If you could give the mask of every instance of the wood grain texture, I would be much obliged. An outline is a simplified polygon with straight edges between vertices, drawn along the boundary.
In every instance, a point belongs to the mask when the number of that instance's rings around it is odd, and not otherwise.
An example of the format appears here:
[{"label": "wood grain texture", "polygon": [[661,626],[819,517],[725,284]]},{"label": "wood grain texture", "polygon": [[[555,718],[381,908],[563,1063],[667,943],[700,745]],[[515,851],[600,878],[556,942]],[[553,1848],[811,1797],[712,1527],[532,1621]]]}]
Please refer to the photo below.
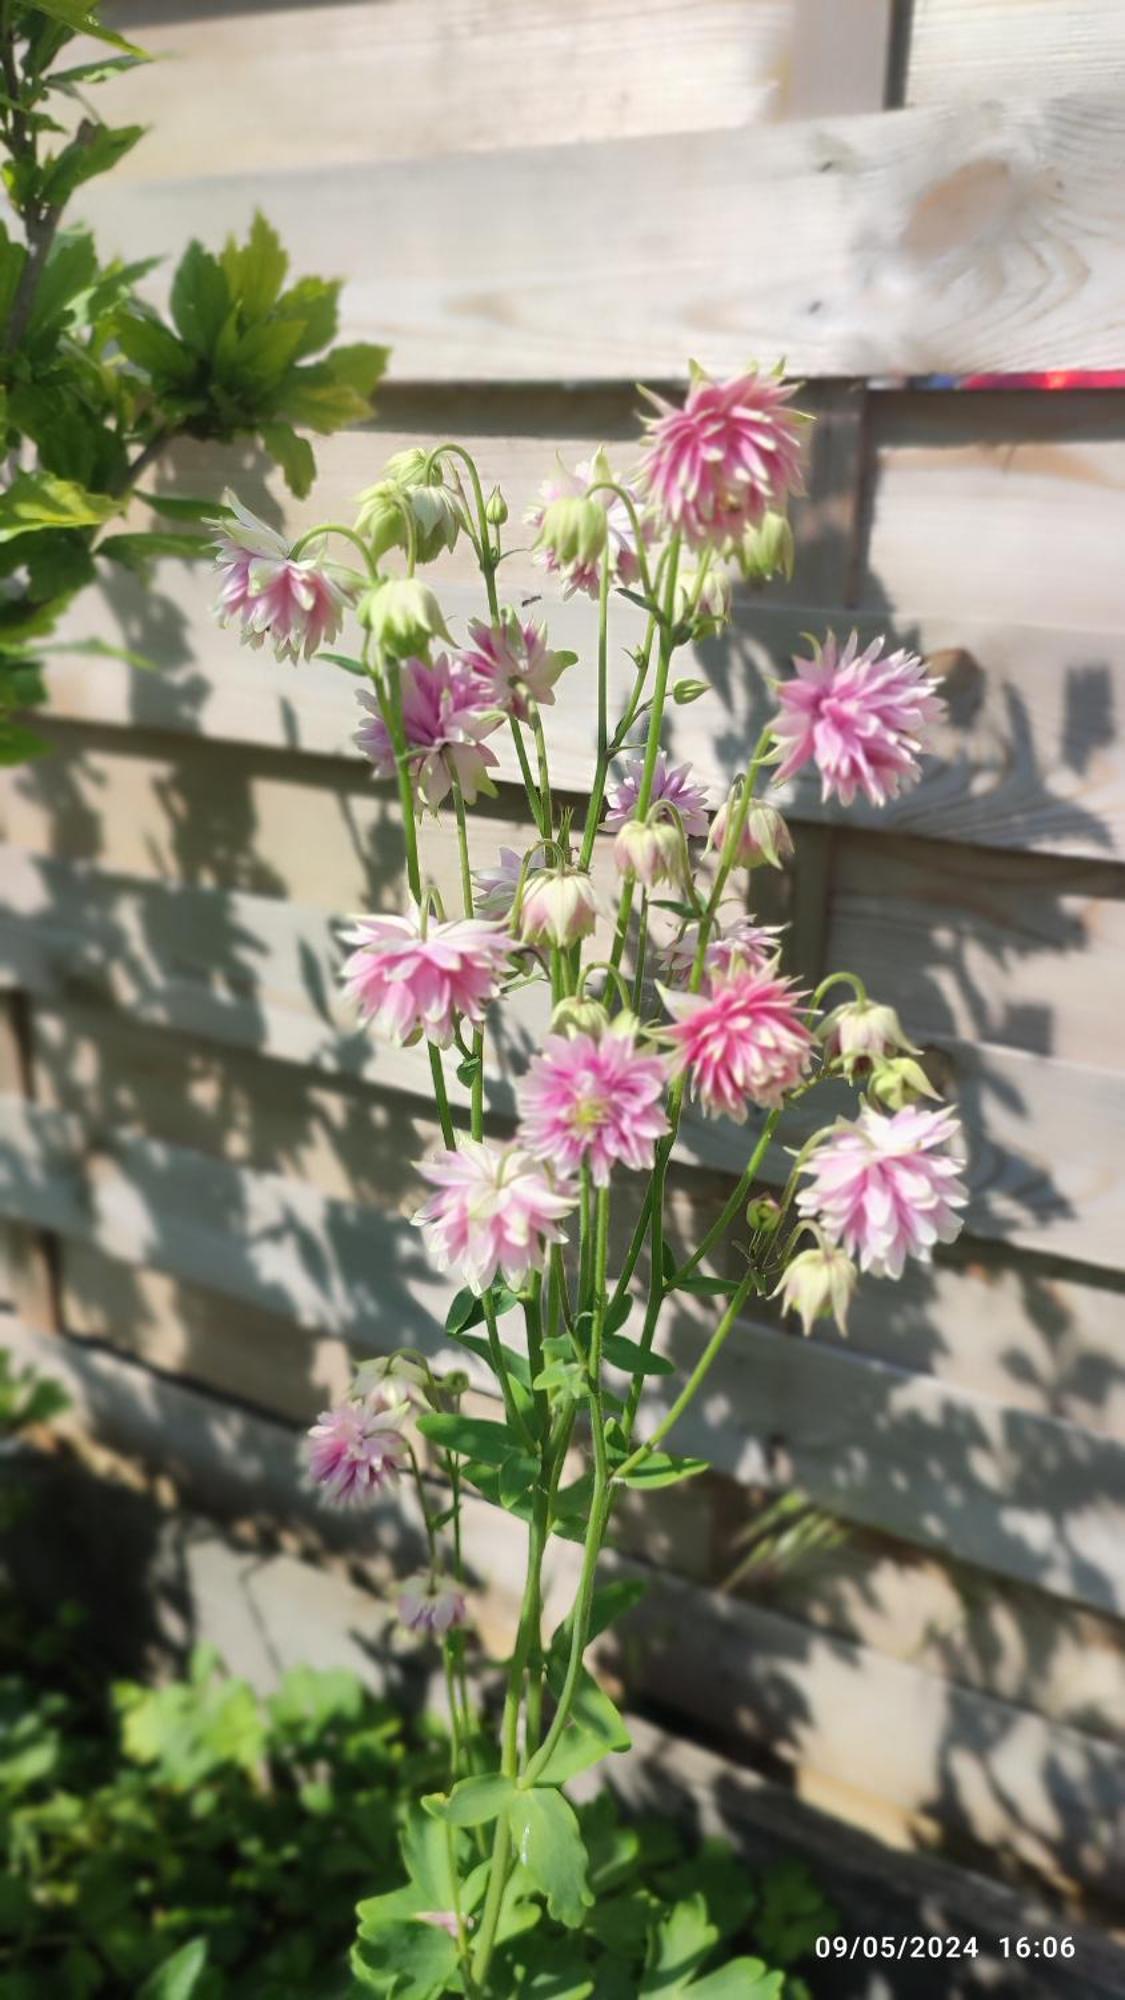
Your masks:
[{"label": "wood grain texture", "polygon": [[1125,146],[1125,109],[1117,99],[1090,95],[986,106],[957,104],[716,134],[691,134],[342,168],[312,168],[294,177],[228,170],[200,179],[104,183],[78,204],[109,251],[163,255],[169,242],[245,228],[255,207],[285,208],[286,239],[297,267],[333,270],[347,279],[348,333],[391,342],[398,381],[684,379],[690,354],[721,370],[782,354],[801,375],[895,375],[974,370],[1113,366],[1121,353],[1125,295],[1113,231]]},{"label": "wood grain texture", "polygon": [[[775,1483],[796,1472],[812,1497],[849,1520],[876,1521],[898,1534],[1107,1610],[1125,1610],[1122,1525],[1115,1496],[1125,1492],[1125,1446],[1050,1420],[1010,1411],[912,1375],[749,1324],[726,1349],[702,1405],[683,1422],[683,1443],[704,1446],[715,1467],[745,1481]],[[360,1353],[413,1343],[432,1355],[466,1357],[446,1342],[441,1325],[454,1287],[432,1271],[410,1226],[372,1206],[326,1195],[309,1183],[250,1169],[150,1138],[98,1131],[71,1114],[46,1111],[11,1098],[0,1103],[0,1213],[92,1245],[118,1262],[155,1268],[343,1340]],[[682,1314],[669,1329],[670,1352],[684,1360],[697,1346],[700,1331]],[[486,1388],[488,1377],[468,1356],[471,1374]],[[646,1422],[655,1421],[661,1399],[649,1398]]]},{"label": "wood grain texture", "polygon": [[[1121,1751],[1092,1734],[1046,1722],[1022,1708],[948,1683],[911,1665],[816,1631],[794,1618],[737,1603],[647,1572],[652,1587],[620,1656],[634,1699],[647,1694],[712,1727],[718,1714],[726,1736],[750,1745],[764,1742],[793,1769],[798,1790],[831,1789],[837,1805],[874,1815],[892,1806],[909,1824],[942,1828],[1071,1878],[1113,1894],[1120,1867],[1117,1824],[1122,1788]],[[309,1512],[309,1496],[301,1493],[292,1431],[112,1356],[64,1342],[49,1356],[84,1420],[112,1445],[165,1467],[206,1505],[236,1514],[268,1505],[282,1517]],[[495,1536],[507,1528],[504,1516],[470,1502],[465,1522],[469,1560],[491,1578],[497,1571]],[[363,1535],[366,1547],[401,1555],[416,1527],[398,1495],[379,1510],[379,1533]],[[43,1363],[42,1345],[9,1321],[2,1337],[19,1357]],[[667,1812],[669,1771],[653,1769],[638,1793]],[[712,1787],[711,1809],[723,1809]]]},{"label": "wood grain texture", "polygon": [[1115,0],[995,0],[912,0],[907,101],[919,104],[963,99],[1037,97],[1047,76],[1055,89],[1117,91],[1125,87],[1125,16]]},{"label": "wood grain texture", "polygon": [[336,4],[297,7],[217,8],[193,19],[166,20],[157,7],[133,31],[158,64],[117,80],[98,97],[110,123],[146,122],[154,129],[123,166],[123,177],[148,181],[240,171],[292,174],[303,170],[597,141],[656,133],[735,128],[782,112],[795,57],[794,0],[656,0],[652,5],[591,0],[561,8],[545,0],[439,0],[423,7],[406,0]]}]

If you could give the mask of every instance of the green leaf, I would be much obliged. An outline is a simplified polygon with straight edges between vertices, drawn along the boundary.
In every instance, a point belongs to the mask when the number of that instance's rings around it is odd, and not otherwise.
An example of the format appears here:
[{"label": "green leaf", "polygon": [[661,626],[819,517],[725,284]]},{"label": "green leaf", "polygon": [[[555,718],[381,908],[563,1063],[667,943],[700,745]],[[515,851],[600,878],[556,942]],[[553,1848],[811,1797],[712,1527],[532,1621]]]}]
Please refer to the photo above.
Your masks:
[{"label": "green leaf", "polygon": [[210,357],[231,309],[231,299],[225,275],[216,258],[204,249],[197,240],[189,244],[177,267],[171,287],[170,306],[173,321],[184,342],[199,354]]},{"label": "green leaf", "polygon": [[665,1376],[675,1373],[674,1364],[665,1357],[643,1348],[640,1343],[629,1340],[619,1335],[606,1333],[603,1337],[603,1353],[606,1360],[615,1367],[631,1375],[654,1376]]},{"label": "green leaf", "polygon": [[500,1318],[519,1304],[518,1296],[503,1286],[493,1286],[483,1298],[466,1289],[460,1290],[455,1296],[446,1314],[445,1331],[454,1339],[464,1331],[484,1322],[486,1303],[490,1304],[496,1317]]},{"label": "green leaf", "polygon": [[334,381],[350,388],[366,405],[371,403],[377,384],[385,372],[390,354],[390,348],[369,343],[352,343],[336,347],[324,359],[323,366],[329,371]]},{"label": "green leaf", "polygon": [[456,1784],[450,1794],[431,1794],[422,1798],[423,1809],[432,1817],[454,1826],[471,1827],[488,1823],[497,1818],[507,1807],[515,1792],[513,1779],[498,1774],[489,1774],[465,1779]]},{"label": "green leaf", "polygon": [[45,165],[43,195],[44,202],[51,207],[65,207],[78,187],[86,182],[111,170],[145,136],[146,128],[140,125],[116,128],[84,120],[75,138]]},{"label": "green leaf", "polygon": [[281,413],[292,422],[322,434],[329,434],[350,424],[362,421],[370,415],[370,398],[358,391],[348,382],[337,377],[328,361],[292,368],[280,390],[278,400]]},{"label": "green leaf", "polygon": [[24,246],[12,240],[0,222],[0,325],[6,325],[27,257]]},{"label": "green leaf", "polygon": [[74,94],[76,86],[82,86],[101,82],[115,75],[125,73],[147,63],[151,59],[139,50],[134,54],[106,58],[75,66],[66,70],[54,71],[44,79],[48,90],[60,90],[67,94]]},{"label": "green leaf", "polygon": [[256,210],[246,244],[240,247],[233,237],[228,238],[220,259],[233,300],[241,307],[245,320],[261,320],[277,302],[288,266],[288,257],[277,234],[261,213]]},{"label": "green leaf", "polygon": [[35,0],[35,10],[77,33],[88,34],[143,61],[150,60],[143,50],[103,26],[99,21],[96,0]]},{"label": "green leaf", "polygon": [[712,1297],[725,1297],[737,1290],[739,1282],[736,1278],[726,1279],[695,1272],[680,1280],[676,1287],[677,1290],[701,1296]]},{"label": "green leaf", "polygon": [[[592,1596],[588,1625],[588,1644],[643,1600],[649,1586],[640,1578],[620,1578],[596,1586]],[[552,1637],[550,1649],[553,1660],[565,1661],[570,1651],[573,1627],[572,1618],[569,1613],[560,1623]]]},{"label": "green leaf", "polygon": [[33,335],[64,312],[73,299],[91,286],[97,274],[97,258],[92,236],[86,230],[76,230],[59,237],[37,283],[28,322],[28,333]]},{"label": "green leaf", "polygon": [[416,1425],[422,1435],[442,1448],[499,1468],[513,1452],[513,1436],[505,1425],[493,1421],[454,1414],[438,1413],[422,1415]]},{"label": "green leaf", "polygon": [[230,510],[214,499],[175,496],[142,492],[138,488],[136,496],[161,517],[179,521],[218,522],[229,515]]},{"label": "green leaf", "polygon": [[656,1490],[702,1474],[710,1469],[708,1461],[697,1459],[678,1459],[662,1453],[654,1453],[625,1476],[615,1475],[621,1484],[641,1490]]},{"label": "green leaf", "polygon": [[[563,1733],[547,1763],[538,1774],[538,1782],[544,1785],[561,1785],[610,1754],[623,1752],[631,1747],[631,1739],[615,1704],[584,1668]],[[555,1692],[561,1687],[562,1670],[560,1665],[551,1678]]]},{"label": "green leaf", "polygon": [[304,498],[311,489],[316,475],[316,461],[311,445],[289,425],[280,421],[261,422],[257,428],[263,443],[280,468],[290,491],[298,498]]},{"label": "green leaf", "polygon": [[198,1990],[207,1968],[208,1946],[206,1938],[201,1936],[190,1940],[157,1968],[140,1991],[139,2000],[191,2000]]},{"label": "green leaf", "polygon": [[154,314],[138,307],[117,315],[114,331],[118,345],[127,359],[150,376],[156,385],[181,390],[195,381],[198,367],[197,359]]},{"label": "green leaf", "polygon": [[631,1314],[634,1302],[631,1296],[626,1294],[610,1305],[605,1316],[604,1329],[605,1334],[615,1334],[625,1325]]},{"label": "green leaf", "polygon": [[594,1899],[588,1885],[586,1851],[577,1816],[567,1800],[557,1790],[537,1787],[517,1793],[510,1806],[508,1817],[517,1856],[535,1887],[545,1895],[549,1914],[569,1929],[578,1928]]},{"label": "green leaf", "polygon": [[353,1977],[360,1987],[399,2000],[435,2000],[449,1990],[448,1983],[457,1966],[457,1949],[454,1939],[442,1928],[415,1918],[389,1924],[368,1935],[362,1934],[352,1950],[350,1961]]},{"label": "green leaf", "polygon": [[[698,1979],[684,1990],[685,2000],[783,2000],[785,1972],[770,1970],[760,1959],[741,1957]],[[675,2000],[676,1990],[660,1988],[660,2000]]]},{"label": "green leaf", "polygon": [[89,493],[75,482],[59,479],[48,473],[24,473],[20,472],[0,495],[0,545],[22,535],[50,530],[97,526],[116,513],[118,503],[109,496]]},{"label": "green leaf", "polygon": [[295,358],[302,359],[329,345],[337,332],[340,282],[308,277],[298,281],[278,299],[276,311],[280,317],[301,322],[304,330]]},{"label": "green leaf", "polygon": [[517,1450],[511,1450],[500,1466],[497,1493],[500,1505],[510,1512],[520,1512],[536,1485],[539,1475],[539,1466],[536,1460],[528,1454]]},{"label": "green leaf", "polygon": [[213,544],[208,537],[163,531],[117,533],[97,543],[96,555],[118,563],[146,579],[157,560],[169,558],[199,561],[213,554]]}]

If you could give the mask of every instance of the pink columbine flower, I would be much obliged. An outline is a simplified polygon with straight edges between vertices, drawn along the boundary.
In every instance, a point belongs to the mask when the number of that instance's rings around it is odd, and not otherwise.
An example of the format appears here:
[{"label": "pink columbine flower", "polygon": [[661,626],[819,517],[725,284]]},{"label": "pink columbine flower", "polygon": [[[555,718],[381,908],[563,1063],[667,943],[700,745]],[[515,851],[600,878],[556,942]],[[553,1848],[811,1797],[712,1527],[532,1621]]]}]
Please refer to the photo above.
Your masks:
[{"label": "pink columbine flower", "polygon": [[[732,865],[752,868],[764,863],[780,869],[794,854],[794,845],[791,833],[781,813],[773,805],[751,798],[746,808]],[[711,851],[721,855],[725,847],[729,829],[739,805],[739,792],[733,787],[714,816],[708,845]]]},{"label": "pink columbine flower", "polygon": [[590,874],[580,869],[560,867],[538,871],[526,880],[518,921],[519,934],[525,942],[553,944],[563,949],[591,934],[595,928],[598,912],[597,896]]},{"label": "pink columbine flower", "polygon": [[663,1102],[669,1067],[665,1056],[638,1048],[634,1033],[611,1030],[598,1037],[586,1033],[548,1036],[519,1088],[519,1138],[530,1151],[570,1176],[588,1163],[595,1185],[605,1187],[616,1162],[638,1171],[652,1166],[655,1144],[669,1130]]},{"label": "pink columbine flower", "polygon": [[524,875],[524,856],[515,850],[503,846],[498,852],[497,863],[492,867],[474,871],[473,878],[475,907],[480,915],[491,918],[509,918],[520,886],[521,874],[528,883],[538,871],[534,864],[530,863]]},{"label": "pink columbine flower", "polygon": [[[487,774],[499,761],[483,740],[503,722],[503,711],[489,702],[478,678],[460,661],[438,653],[431,665],[418,657],[405,660],[400,668],[404,734],[410,757],[411,779],[426,803],[435,811],[448,794],[456,777],[466,801],[473,804],[479,792],[494,790]],[[395,759],[391,739],[375,696],[362,689],[358,700],[369,713],[354,737],[358,746],[371,760],[377,776],[395,777]]]},{"label": "pink columbine flower", "polygon": [[329,1503],[343,1507],[359,1506],[376,1498],[386,1485],[395,1481],[408,1462],[408,1446],[401,1428],[405,1406],[379,1395],[358,1401],[347,1401],[321,1413],[307,1435],[307,1458],[310,1475]]},{"label": "pink columbine flower", "polygon": [[[649,805],[664,802],[679,814],[686,835],[693,837],[707,835],[709,823],[707,792],[695,777],[690,763],[672,766],[662,748],[657,754]],[[640,794],[644,765],[644,757],[633,757],[625,763],[621,777],[607,789],[604,825],[608,831],[616,832],[634,815]]]},{"label": "pink columbine flower", "polygon": [[407,1628],[415,1633],[441,1638],[451,1630],[467,1626],[469,1622],[467,1602],[463,1589],[454,1579],[423,1572],[404,1581],[399,1587],[396,1606],[398,1619]]},{"label": "pink columbine flower", "polygon": [[[637,499],[638,512],[641,505],[632,481],[614,472],[602,447],[590,459],[578,463],[571,472],[559,456],[557,473],[542,484],[538,498],[526,511],[525,520],[537,533],[542,529],[547,508],[556,500],[585,498],[593,487],[610,480]],[[611,567],[611,583],[629,588],[640,578],[636,536],[628,507],[619,496],[604,490],[591,496],[606,514],[606,550]],[[579,592],[596,598],[600,590],[601,559],[563,561],[551,547],[538,547],[533,558],[536,564],[561,578],[565,598]]]},{"label": "pink columbine flower", "polygon": [[220,625],[238,625],[242,642],[258,649],[268,637],[278,659],[309,659],[338,634],[350,593],[324,564],[321,544],[310,545],[310,552],[294,560],[287,542],[228,492],[224,499],[238,524],[218,523],[214,562],[219,575],[219,593],[214,609]]},{"label": "pink columbine flower", "polygon": [[682,834],[674,819],[655,811],[644,819],[627,819],[616,834],[613,851],[616,868],[624,876],[634,874],[649,891],[664,882],[676,883],[690,875],[690,864]]},{"label": "pink columbine flower", "polygon": [[474,620],[468,626],[468,644],[455,655],[478,683],[483,704],[526,723],[529,719],[531,701],[540,706],[554,704],[554,684],[567,666],[574,663],[575,654],[549,649],[545,631],[533,622],[522,623],[510,613],[498,624],[490,625]]},{"label": "pink columbine flower", "polygon": [[474,919],[430,920],[424,931],[419,910],[413,908],[408,914],[359,916],[343,939],[355,948],[340,970],[345,992],[377,1033],[402,1046],[424,1037],[440,1048],[451,1046],[458,1017],[479,1027],[511,961],[512,941],[503,925]]},{"label": "pink columbine flower", "polygon": [[945,706],[921,659],[903,649],[884,655],[885,639],[877,639],[860,653],[854,630],[841,652],[831,632],[809,660],[795,658],[796,677],[777,686],[780,709],[772,728],[782,756],[775,775],[781,784],[811,760],[820,772],[823,800],[834,794],[847,807],[861,790],[873,805],[881,806],[918,780],[926,732],[944,718]]},{"label": "pink columbine flower", "polygon": [[565,1239],[559,1222],[576,1206],[577,1190],[553,1177],[548,1168],[516,1144],[500,1148],[460,1135],[456,1148],[420,1164],[419,1172],[437,1188],[413,1217],[439,1270],[455,1273],[479,1296],[501,1275],[509,1286],[518,1290],[533,1271],[544,1268],[549,1246]]},{"label": "pink columbine flower", "polygon": [[[738,964],[757,970],[772,964],[780,953],[781,926],[762,926],[742,914],[712,927],[705,948],[703,970],[703,989],[707,990],[711,979],[725,976]],[[687,984],[694,969],[699,939],[699,925],[692,922],[663,952],[663,965],[668,977],[678,984]]]},{"label": "pink columbine flower", "polygon": [[722,383],[693,368],[693,380],[682,408],[651,395],[658,414],[647,422],[648,439],[639,479],[666,525],[680,532],[691,547],[725,551],[761,522],[768,507],[783,509],[789,494],[800,491],[799,416],[786,406],[795,390],[775,377],[753,371]]},{"label": "pink columbine flower", "polygon": [[866,1272],[898,1278],[908,1254],[928,1262],[934,1242],[952,1242],[961,1228],[960,1210],[969,1198],[960,1174],[960,1125],[950,1108],[934,1111],[911,1105],[888,1116],[865,1105],[854,1121],[839,1120],[818,1141],[803,1169],[810,1179],[797,1198],[800,1213],[815,1220],[829,1241],[842,1244]]},{"label": "pink columbine flower", "polygon": [[693,1096],[712,1114],[725,1114],[743,1123],[750,1103],[777,1109],[786,1093],[803,1080],[813,1048],[813,1039],[802,1020],[793,982],[778,975],[772,967],[754,969],[738,964],[725,976],[714,980],[706,996],[662,989],[664,1000],[676,1023],[666,1031],[674,1046],[673,1072],[686,1072]]},{"label": "pink columbine flower", "polygon": [[782,1312],[796,1311],[801,1319],[803,1333],[808,1337],[817,1318],[832,1317],[841,1333],[846,1335],[848,1310],[858,1281],[857,1270],[845,1252],[836,1245],[818,1244],[797,1255],[787,1267],[772,1296],[780,1298]]}]

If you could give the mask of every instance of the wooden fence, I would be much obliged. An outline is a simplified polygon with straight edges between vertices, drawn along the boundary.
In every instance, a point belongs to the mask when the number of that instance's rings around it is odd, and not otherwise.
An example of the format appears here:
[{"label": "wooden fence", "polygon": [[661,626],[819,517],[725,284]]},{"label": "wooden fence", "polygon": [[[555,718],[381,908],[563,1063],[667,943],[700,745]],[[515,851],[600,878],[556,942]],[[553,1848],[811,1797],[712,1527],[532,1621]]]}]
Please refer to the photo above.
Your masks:
[{"label": "wooden fence", "polygon": [[[1121,1880],[1125,1747],[1125,1395],[1122,981],[1124,972],[1125,396],[903,387],[940,373],[1108,369],[1125,362],[1125,9],[1111,0],[494,0],[133,0],[112,13],[168,62],[114,84],[115,109],[154,121],[154,134],[86,204],[106,248],[142,257],[244,225],[259,204],[281,226],[297,266],[345,275],[348,333],[392,343],[392,374],[374,422],[319,447],[320,484],[294,522],[339,514],[403,444],[466,437],[518,516],[552,458],[635,435],[635,378],[675,384],[690,353],[716,368],[784,353],[820,416],[792,588],[740,603],[734,636],[701,654],[718,698],[677,712],[673,744],[716,783],[739,764],[765,702],[763,672],[803,629],[854,623],[922,648],[947,671],[951,724],[922,785],[880,818],[823,809],[811,787],[794,787],[793,964],[852,964],[925,1042],[963,1111],[972,1143],[967,1236],[931,1270],[862,1290],[849,1337],[798,1338],[763,1317],[735,1340],[693,1432],[717,1473],[624,1528],[624,1555],[659,1580],[623,1658],[633,1693],[789,1764],[803,1792],[895,1834],[996,1851],[1107,1896]],[[304,1422],[346,1374],[347,1345],[438,1344],[446,1294],[402,1217],[434,1119],[425,1062],[357,1034],[334,999],[338,917],[399,896],[396,812],[355,751],[351,684],[330,668],[281,669],[211,629],[206,581],[169,568],[154,593],[116,584],[73,627],[160,658],[158,675],[75,654],[53,670],[53,758],[13,776],[4,789],[0,970],[8,991],[0,1112],[0,1211],[12,1221],[8,1327],[63,1330],[95,1415],[217,1483],[260,1465],[255,1425]],[[766,1546],[731,1589],[763,1498],[792,1484],[843,1529],[791,1564]],[[677,1195],[685,1221],[711,1209],[744,1155],[736,1129],[695,1124],[683,1136]],[[163,476],[173,492],[227,477],[267,508],[256,463],[183,451]],[[560,782],[580,785],[590,708],[578,669],[562,682]],[[555,642],[588,644],[588,606],[547,603]],[[441,578],[455,617],[473,603],[459,551]],[[485,1510],[471,1529],[482,1567],[496,1568],[498,1518]],[[497,842],[519,813],[507,782],[492,812]],[[506,586],[541,592],[543,576],[517,557]],[[488,1078],[493,1111],[510,1109],[509,1067]],[[689,1316],[669,1336],[683,1358],[701,1338]],[[440,828],[429,852],[439,878],[454,864]]]}]

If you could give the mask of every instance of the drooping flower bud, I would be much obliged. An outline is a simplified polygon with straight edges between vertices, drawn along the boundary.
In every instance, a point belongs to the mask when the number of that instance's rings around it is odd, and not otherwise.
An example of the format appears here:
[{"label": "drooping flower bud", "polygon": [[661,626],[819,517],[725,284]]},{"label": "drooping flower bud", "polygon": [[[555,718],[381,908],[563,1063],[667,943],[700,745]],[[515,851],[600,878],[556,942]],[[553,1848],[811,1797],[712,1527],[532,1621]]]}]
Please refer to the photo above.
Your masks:
[{"label": "drooping flower bud", "polygon": [[605,548],[607,539],[607,515],[598,498],[570,495],[550,501],[544,509],[535,547],[544,551],[564,570],[574,566],[580,569],[596,561]]},{"label": "drooping flower bud", "polygon": [[897,1111],[916,1102],[921,1097],[938,1098],[939,1094],[930,1081],[921,1065],[911,1055],[903,1055],[878,1063],[867,1083],[867,1096],[891,1111]]},{"label": "drooping flower bud", "polygon": [[687,872],[687,860],[683,832],[674,819],[654,813],[644,820],[627,820],[616,834],[614,845],[614,862],[622,875],[635,874],[645,888],[650,889],[664,882],[679,882]]},{"label": "drooping flower bud", "polygon": [[843,1249],[836,1246],[818,1244],[794,1258],[785,1271],[773,1295],[780,1298],[783,1312],[796,1311],[801,1319],[803,1333],[807,1336],[818,1318],[831,1316],[842,1334],[847,1332],[847,1313],[859,1278],[856,1267]]},{"label": "drooping flower bud", "polygon": [[919,1049],[909,1041],[893,1007],[857,998],[834,1009],[821,1023],[818,1032],[830,1060],[839,1060],[847,1076],[851,1078],[859,1067],[865,1068],[900,1053],[919,1054]]},{"label": "drooping flower bud", "polygon": [[[792,837],[781,813],[774,807],[762,801],[752,799],[746,812],[732,865],[752,868],[763,863],[780,869],[794,853]],[[739,804],[739,788],[733,787],[716,814],[711,827],[709,846],[712,851],[722,854],[725,848],[728,831]]]},{"label": "drooping flower bud", "polygon": [[784,514],[769,509],[758,525],[748,527],[734,552],[743,578],[752,585],[763,585],[780,573],[788,582],[793,577],[795,562],[795,543],[790,523]]},{"label": "drooping flower bud", "polygon": [[684,624],[694,639],[716,636],[730,621],[732,598],[730,579],[726,572],[712,564],[707,569],[701,584],[699,570],[682,569],[677,579],[674,616],[675,622]]},{"label": "drooping flower bud", "polygon": [[451,639],[435,593],[416,577],[383,579],[364,594],[359,606],[360,621],[369,629],[376,645],[385,652],[400,657],[424,654],[433,638]]},{"label": "drooping flower bud", "polygon": [[453,1629],[462,1628],[470,1622],[464,1590],[454,1579],[422,1573],[403,1582],[399,1588],[396,1614],[403,1625],[417,1634],[440,1638]]},{"label": "drooping flower bud", "polygon": [[584,996],[565,996],[553,1010],[550,1026],[553,1033],[578,1034],[588,1035],[596,1039],[606,1032],[610,1024],[608,1012],[603,1002]]},{"label": "drooping flower bud", "polygon": [[579,869],[559,867],[538,872],[527,881],[519,912],[518,933],[527,942],[543,942],[566,947],[591,934],[595,927],[598,911],[597,897],[590,874]]},{"label": "drooping flower bud", "polygon": [[430,463],[430,455],[418,447],[394,455],[386,464],[382,480],[359,495],[356,530],[369,541],[377,561],[393,547],[409,550],[412,541],[405,517],[408,513],[413,532],[413,547],[416,561],[425,564],[454,547],[462,524],[457,498],[445,484],[441,463]]}]

